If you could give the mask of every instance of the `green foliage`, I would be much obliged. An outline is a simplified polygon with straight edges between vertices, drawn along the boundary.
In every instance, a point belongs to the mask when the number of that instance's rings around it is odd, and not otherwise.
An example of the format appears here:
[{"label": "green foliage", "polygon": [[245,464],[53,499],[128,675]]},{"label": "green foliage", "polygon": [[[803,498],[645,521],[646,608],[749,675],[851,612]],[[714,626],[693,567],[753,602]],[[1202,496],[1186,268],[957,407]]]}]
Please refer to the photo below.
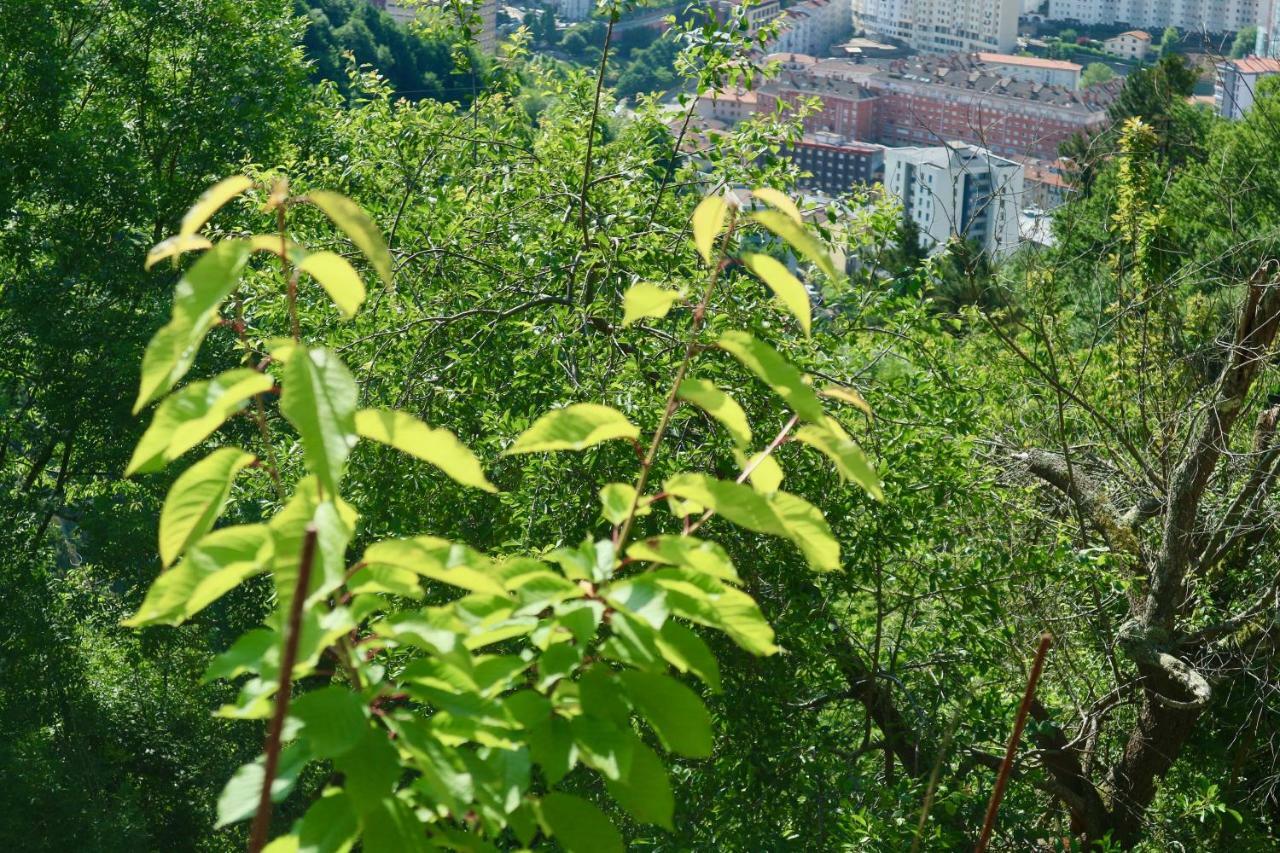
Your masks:
[{"label": "green foliage", "polygon": [[1086,87],[1106,82],[1113,79],[1115,75],[1110,66],[1100,62],[1091,62],[1085,68],[1081,76],[1080,83],[1081,87]]},{"label": "green foliage", "polygon": [[1238,31],[1233,41],[1229,54],[1230,58],[1242,58],[1253,53],[1255,48],[1258,32],[1257,26],[1247,26]]}]

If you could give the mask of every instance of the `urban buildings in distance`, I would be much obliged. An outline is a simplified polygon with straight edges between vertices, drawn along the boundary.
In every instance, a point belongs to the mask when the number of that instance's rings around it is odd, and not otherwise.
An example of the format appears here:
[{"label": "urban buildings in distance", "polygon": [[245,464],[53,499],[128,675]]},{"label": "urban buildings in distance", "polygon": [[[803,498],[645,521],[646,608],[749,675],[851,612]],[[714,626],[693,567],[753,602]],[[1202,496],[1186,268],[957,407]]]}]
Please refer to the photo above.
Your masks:
[{"label": "urban buildings in distance", "polygon": [[962,51],[987,51],[1009,54],[1015,50],[1020,0],[853,0],[854,26],[875,37],[890,39],[922,52],[947,53]]},{"label": "urban buildings in distance", "polygon": [[1170,27],[1192,32],[1233,33],[1259,23],[1259,0],[1178,0],[1171,2],[1156,0],[1048,0],[1047,18],[1052,20],[1073,21],[1087,25],[1119,23],[1134,27],[1157,31]]},{"label": "urban buildings in distance", "polygon": [[1249,57],[1244,59],[1227,60],[1216,65],[1216,73],[1214,100],[1215,112],[1228,119],[1239,119],[1252,107],[1261,81],[1268,77],[1280,76],[1280,58]]}]

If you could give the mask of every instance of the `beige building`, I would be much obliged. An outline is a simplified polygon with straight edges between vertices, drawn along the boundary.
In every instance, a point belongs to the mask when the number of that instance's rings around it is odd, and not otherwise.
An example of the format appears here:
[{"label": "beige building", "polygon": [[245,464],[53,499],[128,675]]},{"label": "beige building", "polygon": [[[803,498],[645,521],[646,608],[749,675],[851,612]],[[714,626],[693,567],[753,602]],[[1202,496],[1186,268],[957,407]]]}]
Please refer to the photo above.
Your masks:
[{"label": "beige building", "polygon": [[1131,30],[1104,41],[1104,49],[1109,53],[1119,57],[1141,61],[1145,58],[1150,48],[1152,38],[1150,34],[1140,30]]},{"label": "beige building", "polygon": [[1052,86],[1060,86],[1073,90],[1078,89],[1082,66],[1073,62],[985,52],[980,52],[977,56],[979,61],[992,70],[1016,80],[1020,80]]}]

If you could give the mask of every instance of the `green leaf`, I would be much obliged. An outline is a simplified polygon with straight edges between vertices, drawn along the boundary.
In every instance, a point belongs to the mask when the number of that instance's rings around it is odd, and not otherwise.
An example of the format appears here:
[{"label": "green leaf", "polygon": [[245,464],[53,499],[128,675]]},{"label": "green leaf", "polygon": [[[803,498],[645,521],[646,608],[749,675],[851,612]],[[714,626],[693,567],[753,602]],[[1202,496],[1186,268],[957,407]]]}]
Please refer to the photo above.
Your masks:
[{"label": "green leaf", "polygon": [[694,758],[704,758],[711,754],[712,746],[711,719],[709,713],[697,695],[685,685],[665,675],[631,670],[626,670],[619,674],[635,707],[643,715],[666,748],[670,751]]},{"label": "green leaf", "polygon": [[638,439],[639,429],[617,410],[600,404],[579,403],[549,412],[543,415],[506,450],[505,454],[566,450],[580,450],[613,439]]},{"label": "green leaf", "polygon": [[579,797],[559,792],[551,792],[542,799],[539,806],[541,817],[549,832],[568,853],[621,853],[625,850],[622,837],[604,813],[591,803]]},{"label": "green leaf", "polygon": [[802,374],[769,345],[742,331],[728,331],[721,336],[718,346],[731,354],[785,401],[790,408],[803,419],[815,423],[823,423],[826,416],[820,401],[812,388],[804,382]]},{"label": "green leaf", "polygon": [[[602,506],[602,513],[606,520],[615,525],[624,523],[636,501],[636,492],[634,486],[624,483],[610,483],[599,489],[599,496]],[[640,516],[650,514],[651,508],[647,505],[636,506],[635,515]]]},{"label": "green leaf", "polygon": [[252,180],[242,175],[236,175],[224,179],[205,190],[183,217],[178,236],[194,235],[223,205],[252,186]]},{"label": "green leaf", "polygon": [[668,479],[663,489],[673,496],[695,501],[715,511],[734,524],[756,532],[788,538],[800,548],[813,568],[824,571],[839,568],[839,546],[821,513],[809,503],[794,495],[780,491],[767,498],[749,487],[699,474],[683,473]]},{"label": "green leaf", "polygon": [[194,235],[176,235],[162,241],[151,248],[144,263],[144,269],[149,270],[159,261],[191,251],[204,250],[212,247],[213,243],[205,237]]},{"label": "green leaf", "polygon": [[315,600],[340,586],[347,570],[345,553],[358,517],[354,509],[344,501],[321,500],[315,477],[306,477],[298,483],[294,494],[280,511],[269,522],[275,550],[272,566],[272,574],[277,593],[278,611],[286,613],[295,589],[302,549],[308,525],[314,525],[317,531],[316,547],[309,598]]},{"label": "green leaf", "polygon": [[336,497],[347,458],[357,440],[355,419],[357,387],[353,376],[336,354],[327,349],[310,349],[294,353],[284,367],[280,410],[299,432],[308,468],[317,478],[327,496]]},{"label": "green leaf", "polygon": [[675,620],[667,620],[655,640],[657,647],[665,660],[681,672],[691,672],[703,681],[712,692],[718,693],[720,689],[720,676],[717,660],[703,640],[693,631]]},{"label": "green leaf", "polygon": [[[227,783],[218,799],[216,829],[247,819],[254,815],[257,809],[265,780],[264,757],[260,755],[257,759],[238,768]],[[276,774],[271,784],[271,800],[275,803],[283,802],[293,788],[299,774],[307,762],[308,756],[300,744],[296,742],[284,748],[281,752]]]},{"label": "green leaf", "polygon": [[638,821],[671,829],[674,810],[674,797],[666,770],[661,760],[653,750],[637,740],[634,746],[630,771],[618,780],[605,779],[605,784],[612,797]]},{"label": "green leaf", "polygon": [[191,383],[164,400],[157,409],[150,425],[139,442],[125,471],[125,477],[135,473],[158,470],[204,440],[215,431],[253,395],[270,390],[274,383],[269,376],[249,368],[228,370],[211,380]]},{"label": "green leaf", "polygon": [[352,318],[365,300],[366,293],[364,285],[357,272],[346,259],[333,252],[323,251],[309,254],[297,264],[297,269],[310,275],[318,281],[338,308],[344,317]]},{"label": "green leaf", "polygon": [[799,280],[792,275],[782,263],[767,255],[751,253],[745,253],[741,259],[745,266],[771,289],[780,301],[797,320],[806,336],[810,334],[811,318],[811,306],[809,294]]},{"label": "green leaf", "polygon": [[816,265],[835,283],[842,280],[831,258],[819,241],[787,214],[776,211],[761,211],[754,214],[752,218],[764,226],[774,234],[788,243],[791,247]]},{"label": "green leaf", "polygon": [[661,318],[666,316],[673,304],[683,297],[679,291],[662,288],[652,283],[642,282],[632,285],[626,292],[623,299],[624,311],[622,326],[625,327],[645,317]]},{"label": "green leaf", "polygon": [[335,790],[327,792],[309,807],[298,826],[298,853],[345,853],[351,849],[359,831],[357,816],[349,798],[344,792]]},{"label": "green leaf", "polygon": [[735,451],[735,459],[744,471],[750,468],[749,481],[756,490],[766,495],[771,494],[779,490],[784,479],[784,472],[773,454],[762,451],[749,458],[740,451]]},{"label": "green leaf", "polygon": [[242,241],[226,241],[216,245],[197,260],[180,279],[175,288],[170,321],[158,331],[149,343],[143,357],[139,393],[133,408],[135,414],[149,403],[166,393],[187,373],[207,332],[215,324],[217,311],[222,302],[238,285],[240,272],[249,257],[249,247]]},{"label": "green leaf", "polygon": [[677,392],[679,398],[697,406],[721,424],[730,434],[734,442],[741,448],[751,444],[752,434],[746,413],[734,399],[709,381],[695,378],[687,378],[681,382]]},{"label": "green leaf", "polygon": [[724,198],[719,195],[710,195],[703,198],[692,215],[692,227],[695,246],[707,265],[713,264],[713,255],[716,239],[724,228],[728,206]]},{"label": "green leaf", "polygon": [[734,583],[741,583],[740,578],[728,555],[721,546],[714,542],[706,541],[690,536],[663,535],[636,542],[629,547],[627,553],[630,558],[656,563],[679,566]]},{"label": "green leaf", "polygon": [[390,253],[377,226],[357,204],[341,194],[322,190],[316,190],[307,193],[307,199],[326,213],[333,223],[345,233],[367,258],[387,288],[392,286],[392,269]]},{"label": "green leaf", "polygon": [[877,500],[884,500],[881,481],[866,455],[854,440],[832,418],[823,426],[805,425],[793,435],[797,440],[818,450],[831,459],[843,480],[856,483]]},{"label": "green leaf", "polygon": [[457,483],[490,492],[498,492],[497,488],[487,479],[478,459],[453,433],[445,429],[432,428],[410,414],[401,411],[366,409],[356,413],[355,425],[359,436],[385,444],[434,465]]},{"label": "green leaf", "polygon": [[820,395],[847,403],[857,408],[869,417],[873,415],[872,409],[862,396],[856,391],[847,387],[834,385],[823,387],[818,391]]},{"label": "green leaf", "polygon": [[365,705],[355,693],[345,687],[329,686],[301,695],[290,707],[290,714],[302,722],[301,735],[306,738],[315,756],[321,758],[331,758],[342,754],[355,746],[363,737],[367,728]]},{"label": "green leaf", "polygon": [[254,524],[228,527],[210,533],[190,548],[185,558],[177,566],[162,573],[150,587],[139,610],[122,624],[131,627],[158,624],[178,625],[186,621],[248,578],[266,571],[272,555],[272,543],[267,526]]},{"label": "green leaf", "polygon": [[385,565],[404,569],[419,575],[472,591],[505,596],[506,590],[500,578],[487,557],[465,546],[432,536],[422,536],[411,539],[392,539],[373,544],[365,551],[362,562],[369,566]]},{"label": "green leaf", "polygon": [[253,455],[234,447],[224,447],[214,451],[185,471],[171,486],[161,512],[159,524],[159,550],[163,566],[167,567],[192,543],[207,533],[220,515],[236,474],[255,459]]},{"label": "green leaf", "polygon": [[791,199],[783,193],[773,188],[764,187],[755,189],[752,194],[759,199],[785,214],[797,224],[802,224],[802,219],[799,209]]}]

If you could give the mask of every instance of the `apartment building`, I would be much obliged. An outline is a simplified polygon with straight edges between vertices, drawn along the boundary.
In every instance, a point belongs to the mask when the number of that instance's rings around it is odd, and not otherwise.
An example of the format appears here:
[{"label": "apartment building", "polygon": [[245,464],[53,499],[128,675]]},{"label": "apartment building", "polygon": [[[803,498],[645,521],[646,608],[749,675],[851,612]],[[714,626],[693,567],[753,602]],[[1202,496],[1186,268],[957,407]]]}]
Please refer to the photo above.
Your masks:
[{"label": "apartment building", "polygon": [[[748,35],[755,35],[762,27],[782,14],[782,10],[778,0],[762,0],[762,2],[746,7],[744,14],[748,27]],[[743,0],[716,0],[714,6],[718,19],[722,22],[727,21],[733,12],[745,6]],[[586,0],[561,0],[561,2],[586,2]]]},{"label": "apartment building", "polygon": [[976,55],[981,63],[993,71],[1007,76],[1011,79],[1062,87],[1073,90],[1078,88],[1083,66],[1073,62],[1032,57],[981,52]]},{"label": "apartment building", "polygon": [[882,180],[884,168],[885,147],[849,139],[833,133],[818,132],[805,135],[793,145],[787,146],[784,152],[808,175],[800,179],[800,187],[819,191],[830,196],[838,196],[849,193],[855,186],[869,186]]},{"label": "apartment building", "polygon": [[854,26],[875,37],[894,40],[922,52],[949,53],[959,51],[987,51],[1010,54],[1016,46],[1018,17],[1021,0],[853,0]]},{"label": "apartment building", "polygon": [[1140,61],[1145,59],[1151,47],[1152,38],[1149,33],[1139,30],[1132,30],[1120,34],[1114,37],[1104,40],[1103,45],[1106,52],[1118,57]]},{"label": "apartment building", "polygon": [[850,139],[867,140],[874,138],[877,131],[875,120],[875,95],[858,82],[809,72],[784,72],[755,91],[757,112],[772,113],[779,103],[797,105],[804,99],[818,97],[822,107],[802,120],[805,133],[826,132]]},{"label": "apartment building", "polygon": [[1234,120],[1243,117],[1253,105],[1261,81],[1267,77],[1280,76],[1280,58],[1249,57],[1245,59],[1230,60],[1217,64],[1214,99],[1215,111],[1223,117]]},{"label": "apartment building", "polygon": [[846,39],[850,35],[852,26],[851,0],[804,0],[786,9],[778,37],[771,46],[771,50],[782,53],[825,54],[830,46]]},{"label": "apartment building", "polygon": [[[1258,23],[1260,11],[1265,12],[1266,8],[1260,9],[1260,0],[1048,0],[1047,19],[1079,22],[1083,24],[1108,24],[1119,23],[1149,30],[1158,31],[1170,26],[1187,31],[1217,33],[1232,33]],[[1269,0],[1261,0],[1264,7]]]},{"label": "apartment building", "polygon": [[1006,256],[1016,249],[1020,241],[1019,229],[1023,189],[1023,168],[1021,164],[1000,157],[987,150],[960,142],[949,142],[939,146],[886,149],[884,153],[884,184],[886,191],[899,199],[906,215],[919,227],[921,247],[930,249],[947,243],[953,238],[975,243],[990,255],[998,258]]}]

